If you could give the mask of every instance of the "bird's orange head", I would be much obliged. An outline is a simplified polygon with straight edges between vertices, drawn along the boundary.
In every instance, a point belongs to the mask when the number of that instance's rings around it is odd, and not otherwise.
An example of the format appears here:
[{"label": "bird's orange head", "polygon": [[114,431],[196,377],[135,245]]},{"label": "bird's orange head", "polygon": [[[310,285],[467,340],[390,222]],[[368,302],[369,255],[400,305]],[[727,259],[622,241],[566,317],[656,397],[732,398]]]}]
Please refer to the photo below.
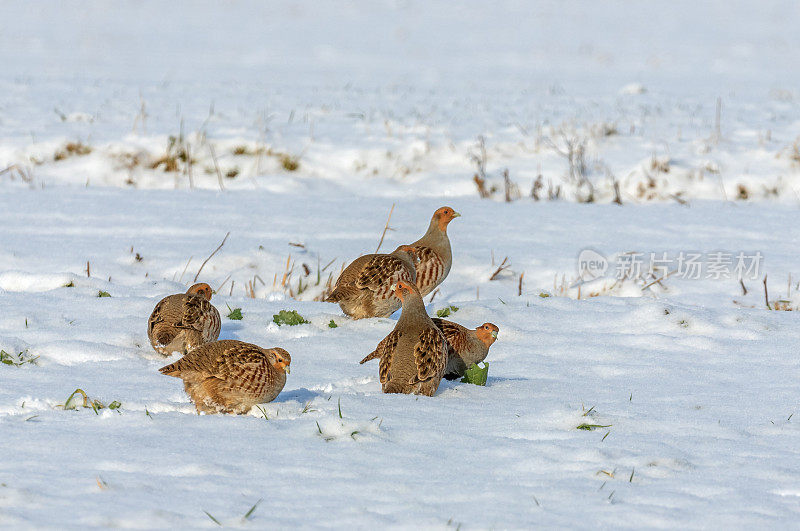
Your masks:
[{"label": "bird's orange head", "polygon": [[204,283],[193,284],[187,291],[186,294],[191,295],[199,295],[207,300],[211,300],[212,296],[212,289],[208,284]]},{"label": "bird's orange head", "polygon": [[285,350],[281,348],[278,347],[271,349],[273,355],[274,361],[271,365],[276,369],[285,371],[287,374],[290,373],[290,368],[291,358],[289,353]]},{"label": "bird's orange head", "polygon": [[405,281],[398,281],[393,287],[393,292],[396,297],[403,301],[405,297],[418,291],[415,286]]},{"label": "bird's orange head", "polygon": [[439,208],[435,211],[433,215],[433,219],[437,222],[438,226],[441,231],[445,232],[449,223],[457,217],[461,215],[452,208],[448,206]]},{"label": "bird's orange head", "polygon": [[499,332],[499,328],[495,325],[491,323],[485,323],[476,329],[476,334],[479,339],[489,348],[496,340]]}]

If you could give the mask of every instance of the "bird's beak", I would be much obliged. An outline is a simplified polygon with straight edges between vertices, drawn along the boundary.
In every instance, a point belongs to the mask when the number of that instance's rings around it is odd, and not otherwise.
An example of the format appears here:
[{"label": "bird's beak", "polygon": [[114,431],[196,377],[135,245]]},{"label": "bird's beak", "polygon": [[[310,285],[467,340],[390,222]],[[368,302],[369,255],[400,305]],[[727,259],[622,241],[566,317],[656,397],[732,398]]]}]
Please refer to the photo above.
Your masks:
[{"label": "bird's beak", "polygon": [[496,331],[492,331],[491,333],[491,337],[495,339],[497,339],[498,335],[498,332]]},{"label": "bird's beak", "polygon": [[283,369],[287,375],[288,374],[290,373],[290,367],[287,365],[286,364],[283,368]]},{"label": "bird's beak", "polygon": [[460,217],[461,217],[461,214],[458,212],[454,212],[452,216],[453,218]]}]

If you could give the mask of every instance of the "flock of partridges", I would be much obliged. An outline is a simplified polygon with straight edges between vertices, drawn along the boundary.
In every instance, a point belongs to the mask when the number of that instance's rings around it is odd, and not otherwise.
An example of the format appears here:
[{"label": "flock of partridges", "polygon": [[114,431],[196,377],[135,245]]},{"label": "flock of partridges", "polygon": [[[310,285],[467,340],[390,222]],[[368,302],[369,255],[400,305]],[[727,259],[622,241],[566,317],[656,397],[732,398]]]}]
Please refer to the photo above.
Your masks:
[{"label": "flock of partridges", "polygon": [[[428,316],[422,297],[432,292],[448,276],[453,258],[446,227],[459,214],[447,206],[435,211],[426,234],[414,243],[402,245],[389,254],[372,254],[359,257],[344,269],[327,301],[338,303],[345,314],[353,318],[388,317],[402,306],[402,313],[394,329],[360,363],[379,358],[379,375],[383,393],[434,395],[442,378],[454,379],[463,375],[468,367],[485,359],[499,332],[497,325],[486,323],[473,330],[453,322]],[[187,393],[200,413],[246,413],[256,404],[273,401],[284,387],[291,362],[289,352],[278,347],[268,349],[237,340],[218,340],[221,326],[220,314],[210,302],[212,291],[208,284],[192,285],[185,294],[169,295],[157,304],[148,320],[148,336],[154,349],[165,356],[178,352],[184,355],[181,359],[160,369],[161,374],[182,378]]]}]

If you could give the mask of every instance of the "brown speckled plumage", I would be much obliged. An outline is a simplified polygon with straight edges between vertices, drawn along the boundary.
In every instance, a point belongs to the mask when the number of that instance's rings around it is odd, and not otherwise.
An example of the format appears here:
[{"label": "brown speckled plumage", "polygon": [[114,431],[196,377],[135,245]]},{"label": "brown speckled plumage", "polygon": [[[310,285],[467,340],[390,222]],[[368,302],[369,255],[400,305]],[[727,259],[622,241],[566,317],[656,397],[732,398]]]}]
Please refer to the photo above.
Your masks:
[{"label": "brown speckled plumage", "polygon": [[433,322],[441,331],[447,342],[447,350],[448,358],[444,378],[451,380],[462,377],[469,366],[483,361],[487,357],[489,349],[496,339],[499,329],[495,324],[485,323],[474,330],[468,329],[454,322],[438,318],[432,318]]},{"label": "brown speckled plumage", "polygon": [[433,291],[447,277],[452,265],[452,256],[450,242],[447,233],[447,225],[455,218],[461,215],[449,207],[441,207],[433,215],[428,230],[424,236],[409,246],[413,248],[418,260],[416,267],[416,284],[423,297]]},{"label": "brown speckled plumage", "polygon": [[211,298],[211,288],[206,284],[195,284],[184,294],[171,295],[161,300],[155,307],[148,321],[148,336],[153,348],[162,355],[168,356],[177,351],[184,354],[208,342],[216,340],[219,336],[221,324],[220,315],[216,308],[209,302]]},{"label": "brown speckled plumage", "polygon": [[416,279],[415,258],[408,246],[401,246],[389,254],[372,254],[363,256],[353,261],[341,274],[334,289],[325,301],[338,303],[345,314],[355,319],[374,317],[387,317],[400,308],[401,302],[393,293],[391,287],[398,282],[404,281],[413,283]]},{"label": "brown speckled plumage", "polygon": [[423,394],[431,397],[437,390],[443,374],[447,360],[446,342],[444,337],[427,314],[420,294],[415,285],[408,282],[399,282],[394,292],[402,299],[403,311],[393,331],[382,340],[374,351],[361,360],[362,364],[373,359],[380,359],[379,374],[383,392],[390,393]]},{"label": "brown speckled plumage", "polygon": [[186,392],[194,403],[198,412],[213,413],[246,413],[256,404],[269,402],[275,399],[283,388],[291,359],[289,353],[281,348],[264,349],[256,345],[234,340],[222,340],[206,344],[190,352],[174,363],[161,368],[160,373],[183,379]]}]

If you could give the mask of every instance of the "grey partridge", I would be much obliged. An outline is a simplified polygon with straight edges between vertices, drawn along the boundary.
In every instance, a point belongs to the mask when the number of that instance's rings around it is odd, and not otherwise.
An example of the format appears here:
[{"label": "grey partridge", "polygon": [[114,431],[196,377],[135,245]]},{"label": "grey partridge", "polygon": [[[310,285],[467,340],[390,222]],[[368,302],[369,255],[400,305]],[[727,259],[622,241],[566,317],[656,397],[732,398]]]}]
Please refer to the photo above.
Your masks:
[{"label": "grey partridge", "polygon": [[434,212],[428,229],[424,236],[410,245],[414,250],[418,260],[416,267],[416,284],[423,297],[430,293],[447,277],[452,265],[452,258],[451,247],[447,231],[448,224],[455,218],[461,215],[450,207],[445,206],[438,209]]},{"label": "grey partridge", "polygon": [[464,376],[467,368],[482,361],[487,357],[489,349],[496,340],[500,329],[492,323],[485,323],[474,330],[468,329],[454,322],[438,318],[432,318],[433,323],[438,327],[443,334],[447,342],[448,359],[444,374],[444,378],[451,380]]},{"label": "grey partridge", "polygon": [[186,392],[194,403],[198,412],[212,414],[220,412],[242,414],[250,410],[255,404],[273,401],[284,387],[291,360],[289,353],[281,348],[264,349],[256,345],[234,340],[222,340],[205,344],[187,354],[176,362],[159,369],[162,374],[183,379]]},{"label": "grey partridge", "polygon": [[162,355],[168,356],[177,351],[183,355],[207,342],[216,340],[219,336],[221,323],[219,311],[209,302],[213,292],[208,284],[200,283],[190,287],[185,294],[171,295],[161,300],[155,307],[148,321],[148,336],[153,348]]},{"label": "grey partridge", "polygon": [[414,284],[402,281],[395,286],[395,295],[402,300],[402,313],[393,331],[380,342],[375,350],[364,358],[360,363],[379,358],[379,375],[383,393],[421,394],[431,397],[438,389],[447,361],[446,340],[427,314],[419,291]]},{"label": "grey partridge", "polygon": [[401,307],[402,303],[393,293],[392,286],[401,280],[412,283],[416,280],[415,262],[416,258],[410,246],[400,246],[389,254],[370,254],[357,258],[341,273],[334,289],[325,301],[338,303],[345,314],[355,319],[374,317],[387,317]]}]

